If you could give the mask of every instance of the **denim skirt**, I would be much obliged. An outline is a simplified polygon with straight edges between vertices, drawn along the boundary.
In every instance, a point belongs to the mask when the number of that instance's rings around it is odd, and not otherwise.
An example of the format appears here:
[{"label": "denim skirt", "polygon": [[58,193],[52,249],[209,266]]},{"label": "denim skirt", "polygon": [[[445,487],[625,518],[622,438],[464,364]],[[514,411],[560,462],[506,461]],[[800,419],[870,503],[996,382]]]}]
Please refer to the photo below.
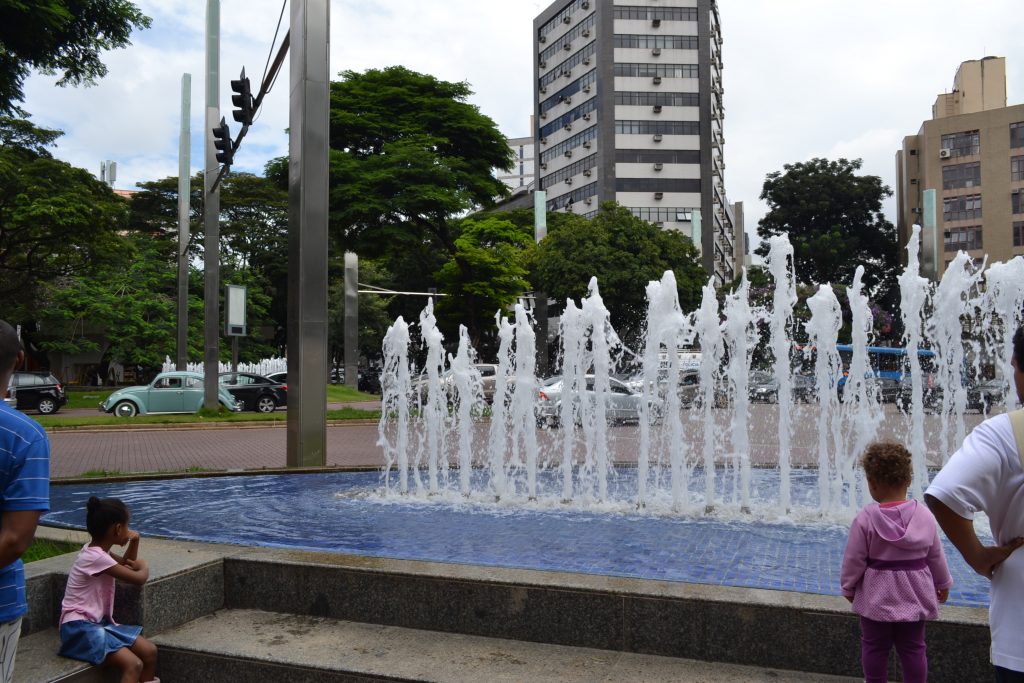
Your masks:
[{"label": "denim skirt", "polygon": [[86,620],[75,620],[64,623],[60,628],[61,647],[58,654],[63,656],[97,665],[102,664],[108,655],[126,647],[131,647],[142,632],[142,626],[116,625],[105,619],[100,624]]}]

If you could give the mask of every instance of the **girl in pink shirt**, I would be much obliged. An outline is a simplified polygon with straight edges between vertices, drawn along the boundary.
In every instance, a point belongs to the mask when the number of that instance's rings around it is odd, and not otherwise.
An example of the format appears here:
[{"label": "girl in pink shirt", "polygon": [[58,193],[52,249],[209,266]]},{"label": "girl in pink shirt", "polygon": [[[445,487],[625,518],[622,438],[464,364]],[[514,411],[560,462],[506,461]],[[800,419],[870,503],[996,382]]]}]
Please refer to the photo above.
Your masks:
[{"label": "girl in pink shirt", "polygon": [[[146,562],[137,558],[140,536],[129,528],[130,513],[124,503],[117,499],[99,499],[91,496],[87,504],[87,528],[93,540],[82,548],[69,574],[60,619],[61,655],[96,665],[111,665],[121,670],[121,683],[160,683],[155,675],[157,647],[140,635],[142,627],[116,624],[112,616],[116,579],[135,585],[142,585],[147,581],[149,574]],[[123,557],[110,552],[112,545],[126,546]]]},{"label": "girl in pink shirt", "polygon": [[853,521],[841,568],[841,590],[861,619],[861,660],[866,683],[885,683],[888,679],[888,654],[894,645],[900,658],[904,683],[925,683],[927,679],[927,660],[925,640],[925,621],[938,617],[938,604],[946,602],[952,582],[934,518],[926,506],[906,497],[912,474],[911,455],[903,445],[895,443],[875,443],[868,447],[861,460],[870,493],[875,502],[863,508]]}]

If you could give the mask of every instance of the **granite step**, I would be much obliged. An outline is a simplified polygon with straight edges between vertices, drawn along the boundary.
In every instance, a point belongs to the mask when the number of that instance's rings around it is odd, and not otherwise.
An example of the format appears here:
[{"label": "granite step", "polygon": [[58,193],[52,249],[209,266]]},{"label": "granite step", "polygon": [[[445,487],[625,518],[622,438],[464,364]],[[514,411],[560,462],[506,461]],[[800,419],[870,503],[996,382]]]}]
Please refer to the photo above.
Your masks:
[{"label": "granite step", "polygon": [[58,656],[57,654],[60,644],[59,631],[55,628],[49,628],[20,638],[15,662],[14,683],[115,683],[119,678],[113,670],[98,669],[86,663]]},{"label": "granite step", "polygon": [[153,637],[160,650],[158,672],[164,681],[284,681],[299,683],[379,682],[388,681],[445,683],[540,683],[627,682],[664,683],[851,683],[859,679],[651,655],[518,641],[338,620],[329,618],[241,609],[223,609]]}]

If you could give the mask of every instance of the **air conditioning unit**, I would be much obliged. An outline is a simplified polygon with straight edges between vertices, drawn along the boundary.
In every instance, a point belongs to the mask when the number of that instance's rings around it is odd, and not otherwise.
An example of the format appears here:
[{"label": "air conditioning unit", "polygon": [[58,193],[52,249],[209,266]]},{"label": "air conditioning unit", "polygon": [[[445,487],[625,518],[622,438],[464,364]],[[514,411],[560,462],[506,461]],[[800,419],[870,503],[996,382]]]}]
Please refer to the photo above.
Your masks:
[{"label": "air conditioning unit", "polygon": [[942,148],[939,152],[939,158],[944,159],[951,158],[952,154],[952,150],[948,148]]},{"label": "air conditioning unit", "polygon": [[543,170],[547,170],[548,166],[549,165],[545,162],[541,162],[540,164],[540,168]]},{"label": "air conditioning unit", "polygon": [[591,87],[590,85],[587,85],[583,86],[582,90],[584,93],[588,93],[591,92]]},{"label": "air conditioning unit", "polygon": [[652,49],[651,53],[653,56],[657,56],[661,55],[661,48],[657,47],[656,47]]},{"label": "air conditioning unit", "polygon": [[567,78],[571,76],[571,71],[568,69],[562,71],[562,75]]},{"label": "air conditioning unit", "polygon": [[545,60],[540,60],[538,64],[539,68],[542,68],[540,69],[546,68],[546,64],[547,65]]},{"label": "air conditioning unit", "polygon": [[652,27],[659,27],[661,24],[661,19],[653,19],[651,23]]},{"label": "air conditioning unit", "polygon": [[572,152],[571,150],[567,150],[564,152],[564,156],[568,158],[571,157],[572,157]]},{"label": "air conditioning unit", "polygon": [[663,135],[659,133],[653,135],[653,141],[656,142],[661,142],[663,138]]},{"label": "air conditioning unit", "polygon": [[655,192],[654,195],[654,199],[656,200],[660,200],[664,197],[662,192]]},{"label": "air conditioning unit", "polygon": [[661,171],[663,168],[663,163],[654,163],[652,168],[656,171]]},{"label": "air conditioning unit", "polygon": [[584,65],[589,65],[591,61],[589,57],[586,57],[580,62]]},{"label": "air conditioning unit", "polygon": [[540,139],[540,143],[543,144],[547,144],[547,138],[545,137],[541,137]]},{"label": "air conditioning unit", "polygon": [[571,50],[571,43],[567,42],[563,44],[563,49],[567,51]]},{"label": "air conditioning unit", "polygon": [[583,118],[584,121],[590,121],[592,117],[590,113],[585,113],[582,118]]},{"label": "air conditioning unit", "polygon": [[588,140],[589,141],[584,141],[582,144],[583,147],[588,149],[591,147],[592,143]]},{"label": "air conditioning unit", "polygon": [[585,0],[581,3],[581,8],[585,10],[590,8],[589,7],[590,5],[589,1]]},{"label": "air conditioning unit", "polygon": [[564,125],[564,129],[568,131],[571,131],[572,129],[572,125],[571,123],[567,123]]},{"label": "air conditioning unit", "polygon": [[664,222],[659,221],[654,223],[655,227],[660,228],[664,228]]},{"label": "air conditioning unit", "polygon": [[539,115],[541,119],[547,119],[547,113],[545,112],[541,112],[540,115]]},{"label": "air conditioning unit", "polygon": [[582,175],[586,177],[590,177],[592,174],[592,170],[590,169],[586,169],[582,171]]},{"label": "air conditioning unit", "polygon": [[572,185],[572,177],[568,177],[564,181],[566,185]]},{"label": "air conditioning unit", "polygon": [[588,205],[591,205],[593,201],[593,199],[592,197],[588,197],[584,199],[584,203]]},{"label": "air conditioning unit", "polygon": [[662,105],[653,105],[652,109],[654,113],[661,113],[662,109]]},{"label": "air conditioning unit", "polygon": [[567,15],[563,17],[563,23],[567,24],[571,23],[571,20],[570,16]]},{"label": "air conditioning unit", "polygon": [[547,39],[546,36],[547,35],[540,35],[538,39],[539,42],[541,43],[545,43]]},{"label": "air conditioning unit", "polygon": [[663,79],[659,76],[654,76],[652,80],[653,84],[657,85],[661,83]]},{"label": "air conditioning unit", "polygon": [[566,105],[571,104],[571,97],[564,97],[563,100]]},{"label": "air conditioning unit", "polygon": [[586,29],[581,32],[581,36],[585,38],[590,37],[591,33],[590,29]]},{"label": "air conditioning unit", "polygon": [[547,90],[547,88],[546,86],[542,86],[539,88],[539,92],[542,94],[546,94]]}]

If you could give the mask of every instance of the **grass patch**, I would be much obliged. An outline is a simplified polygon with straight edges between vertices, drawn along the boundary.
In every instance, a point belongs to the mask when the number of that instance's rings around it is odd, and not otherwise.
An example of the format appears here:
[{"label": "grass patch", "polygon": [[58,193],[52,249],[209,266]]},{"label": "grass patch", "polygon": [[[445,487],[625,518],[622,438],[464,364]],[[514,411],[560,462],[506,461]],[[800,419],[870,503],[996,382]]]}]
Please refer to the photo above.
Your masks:
[{"label": "grass patch", "polygon": [[65,554],[80,550],[80,545],[73,543],[56,541],[40,538],[36,538],[31,543],[22,557],[23,562],[27,563]]},{"label": "grass patch", "polygon": [[105,478],[131,476],[172,474],[217,472],[222,470],[193,465],[183,469],[163,470],[144,472],[133,472],[129,473],[116,470],[96,469],[92,470],[88,470],[72,478]]},{"label": "grass patch", "polygon": [[[130,418],[125,418],[101,414],[85,416],[75,416],[57,415],[43,416],[33,415],[34,419],[47,428],[82,427],[103,427],[107,428],[130,427],[134,425],[204,424],[215,423],[245,423],[264,422],[272,424],[283,423],[287,420],[287,411],[282,411],[266,414],[251,412],[240,413],[212,411],[208,412],[202,411],[196,414],[160,415],[143,415]],[[348,420],[379,419],[380,410],[366,410],[351,408],[344,408],[337,410],[327,410],[327,420]]]},{"label": "grass patch", "polygon": [[347,402],[370,401],[379,401],[381,397],[355,390],[345,385],[335,384],[327,385],[327,400],[330,402]]},{"label": "grass patch", "polygon": [[104,401],[113,391],[112,389],[101,389],[97,388],[97,390],[70,390],[65,393],[69,402],[61,409],[87,409],[96,410],[98,405]]}]

